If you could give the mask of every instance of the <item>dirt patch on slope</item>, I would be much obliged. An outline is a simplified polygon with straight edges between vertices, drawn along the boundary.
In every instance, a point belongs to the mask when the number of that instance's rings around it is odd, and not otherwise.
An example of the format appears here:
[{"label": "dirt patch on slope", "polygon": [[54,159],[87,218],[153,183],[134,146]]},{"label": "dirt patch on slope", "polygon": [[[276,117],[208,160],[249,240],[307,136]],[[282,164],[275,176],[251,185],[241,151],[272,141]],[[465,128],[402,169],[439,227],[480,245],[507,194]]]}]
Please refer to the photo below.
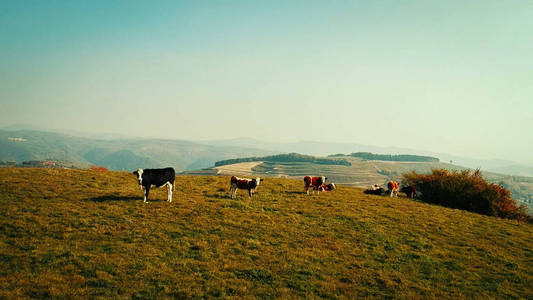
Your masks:
[{"label": "dirt patch on slope", "polygon": [[236,176],[243,175],[252,175],[253,173],[252,169],[257,166],[263,163],[264,162],[258,161],[254,162],[246,162],[227,165],[216,167],[215,168],[217,171],[217,175],[238,175]]}]

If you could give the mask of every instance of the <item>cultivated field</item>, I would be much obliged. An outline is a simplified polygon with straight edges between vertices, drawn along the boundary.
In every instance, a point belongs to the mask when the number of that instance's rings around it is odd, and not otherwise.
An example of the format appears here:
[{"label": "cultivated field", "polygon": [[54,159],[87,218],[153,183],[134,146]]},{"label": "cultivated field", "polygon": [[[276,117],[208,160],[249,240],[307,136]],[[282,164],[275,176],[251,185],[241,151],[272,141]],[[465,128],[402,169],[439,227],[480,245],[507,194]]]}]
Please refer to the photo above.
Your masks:
[{"label": "cultivated field", "polygon": [[167,203],[164,189],[151,192],[152,203],[142,204],[142,194],[132,174],[125,172],[107,172],[51,169],[0,169],[0,298],[219,298],[309,298],[350,299],[362,297],[411,299],[422,298],[448,299],[473,298],[533,298],[533,226],[412,201],[405,198],[394,199],[363,194],[361,189],[342,186],[334,192],[311,196],[303,195],[303,183],[298,180],[266,178],[251,201],[241,190],[236,200],[230,200],[228,192],[229,178],[222,176],[178,176],[173,203]]},{"label": "cultivated field", "polygon": [[253,169],[257,166],[262,164],[264,162],[242,162],[244,163],[239,163],[217,167],[214,168],[217,170],[217,175],[240,176],[252,176],[253,174]]}]

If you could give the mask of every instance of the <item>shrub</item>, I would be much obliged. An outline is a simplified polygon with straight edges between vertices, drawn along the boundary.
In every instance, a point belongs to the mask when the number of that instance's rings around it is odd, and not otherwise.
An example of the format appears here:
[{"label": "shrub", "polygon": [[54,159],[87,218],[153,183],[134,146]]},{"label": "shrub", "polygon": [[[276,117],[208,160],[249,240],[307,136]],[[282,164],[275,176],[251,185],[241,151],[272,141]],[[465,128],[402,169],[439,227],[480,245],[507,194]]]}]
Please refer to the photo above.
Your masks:
[{"label": "shrub", "polygon": [[487,183],[482,176],[480,170],[449,171],[445,169],[435,169],[429,174],[419,174],[414,171],[402,175],[402,183],[406,185],[415,185],[417,192],[420,192],[420,200],[430,203],[461,209],[486,215],[510,219],[527,220],[531,221],[531,218],[527,215],[525,206],[519,206],[511,196],[510,191],[499,185],[491,183]]},{"label": "shrub", "polygon": [[105,172],[109,170],[108,169],[102,166],[91,166],[90,169],[92,171],[101,171]]}]

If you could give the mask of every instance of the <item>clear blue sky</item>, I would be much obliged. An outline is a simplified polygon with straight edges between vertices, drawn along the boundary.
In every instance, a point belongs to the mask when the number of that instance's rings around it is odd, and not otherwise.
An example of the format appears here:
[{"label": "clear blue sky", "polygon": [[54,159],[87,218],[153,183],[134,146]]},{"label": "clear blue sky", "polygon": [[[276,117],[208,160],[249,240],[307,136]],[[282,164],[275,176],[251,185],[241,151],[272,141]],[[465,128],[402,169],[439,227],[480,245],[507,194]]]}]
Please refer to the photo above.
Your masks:
[{"label": "clear blue sky", "polygon": [[533,1],[187,1],[2,1],[0,8],[0,125],[27,124],[50,128],[196,140],[233,138],[246,136],[268,141],[316,140],[405,147],[483,158],[498,158],[533,163]]}]

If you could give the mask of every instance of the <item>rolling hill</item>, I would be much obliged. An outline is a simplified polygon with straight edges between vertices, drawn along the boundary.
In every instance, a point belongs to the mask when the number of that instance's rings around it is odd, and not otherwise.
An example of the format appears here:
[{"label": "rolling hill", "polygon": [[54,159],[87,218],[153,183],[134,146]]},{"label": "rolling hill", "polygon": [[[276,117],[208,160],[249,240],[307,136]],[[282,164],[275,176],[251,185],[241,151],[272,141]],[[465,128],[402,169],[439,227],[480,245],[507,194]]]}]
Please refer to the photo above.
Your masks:
[{"label": "rolling hill", "polygon": [[34,160],[53,160],[61,162],[66,165],[82,168],[86,168],[91,165],[98,165],[117,170],[132,170],[140,167],[145,168],[153,168],[171,166],[180,171],[195,169],[211,166],[218,160],[240,157],[243,155],[252,156],[273,154],[278,153],[273,151],[229,146],[213,146],[186,141],[176,140],[130,138],[120,139],[98,139],[81,137],[53,132],[26,130],[20,130],[12,131],[0,130],[0,161],[12,161],[19,162]]},{"label": "rolling hill", "polygon": [[174,202],[166,203],[166,191],[154,190],[151,203],[145,205],[133,175],[126,172],[103,172],[84,170],[1,168],[0,176],[0,298],[129,298],[133,299],[160,298],[316,298],[339,299],[372,298],[418,299],[423,298],[443,299],[502,298],[528,299],[533,297],[533,270],[530,265],[533,254],[533,225],[525,224],[417,202],[404,198],[392,198],[365,195],[362,189],[342,186],[334,192],[311,196],[304,195],[300,180],[269,178],[263,182],[251,201],[241,191],[235,201],[228,196],[228,178],[221,176],[178,176]]},{"label": "rolling hill", "polygon": [[433,151],[426,151],[418,149],[414,149],[395,147],[388,147],[368,145],[353,143],[344,143],[305,141],[282,143],[278,143],[266,142],[250,138],[235,138],[237,139],[216,140],[203,142],[209,145],[224,146],[228,145],[276,151],[287,153],[293,152],[317,156],[326,156],[338,153],[369,152],[380,154],[401,154],[426,155],[438,158],[443,162],[452,162],[453,164],[491,172],[519,176],[526,176],[533,177],[533,165],[526,163],[495,159],[491,160],[485,159],[478,159],[451,154],[438,152],[438,148]]}]

